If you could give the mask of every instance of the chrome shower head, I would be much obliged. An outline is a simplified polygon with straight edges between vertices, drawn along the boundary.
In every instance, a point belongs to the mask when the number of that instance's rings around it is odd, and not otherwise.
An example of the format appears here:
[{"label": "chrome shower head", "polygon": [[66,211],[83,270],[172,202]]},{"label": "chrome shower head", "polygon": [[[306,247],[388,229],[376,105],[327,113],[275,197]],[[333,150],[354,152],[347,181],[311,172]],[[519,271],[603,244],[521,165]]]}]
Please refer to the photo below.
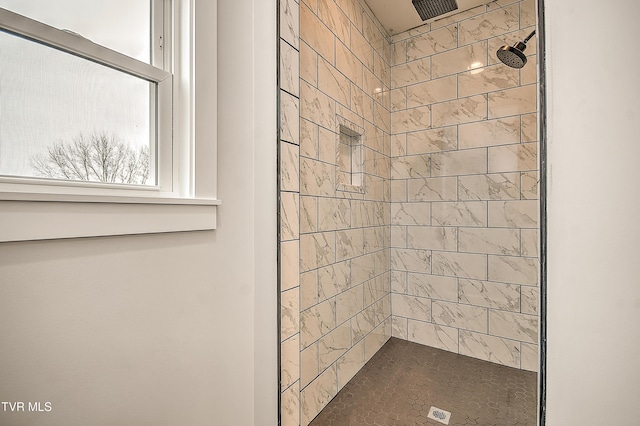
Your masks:
[{"label": "chrome shower head", "polygon": [[522,42],[518,42],[513,46],[502,46],[496,53],[498,59],[506,65],[513,68],[522,68],[527,62],[527,58],[523,51],[526,49],[526,44],[529,39],[535,34],[535,30]]}]

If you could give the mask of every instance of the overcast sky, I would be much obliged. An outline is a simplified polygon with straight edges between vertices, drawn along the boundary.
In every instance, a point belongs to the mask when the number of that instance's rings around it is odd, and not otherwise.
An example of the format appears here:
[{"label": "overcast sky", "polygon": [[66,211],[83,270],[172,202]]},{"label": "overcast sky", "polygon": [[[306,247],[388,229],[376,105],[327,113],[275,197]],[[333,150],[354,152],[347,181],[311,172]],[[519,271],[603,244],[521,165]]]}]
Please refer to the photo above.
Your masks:
[{"label": "overcast sky", "polygon": [[[124,141],[136,146],[148,143],[149,125],[149,96],[151,84],[143,80],[15,36],[0,31],[0,175],[29,175],[33,173],[29,159],[35,154],[45,152],[47,146],[59,141],[69,141],[81,134],[104,132],[116,135]],[[0,6],[58,28],[71,30],[97,43],[145,61],[149,59],[149,0],[0,0]]]},{"label": "overcast sky", "polygon": [[4,8],[42,22],[57,28],[71,30],[97,43],[126,54],[140,60],[148,62],[149,58],[150,10],[150,0],[0,0],[0,8]]}]

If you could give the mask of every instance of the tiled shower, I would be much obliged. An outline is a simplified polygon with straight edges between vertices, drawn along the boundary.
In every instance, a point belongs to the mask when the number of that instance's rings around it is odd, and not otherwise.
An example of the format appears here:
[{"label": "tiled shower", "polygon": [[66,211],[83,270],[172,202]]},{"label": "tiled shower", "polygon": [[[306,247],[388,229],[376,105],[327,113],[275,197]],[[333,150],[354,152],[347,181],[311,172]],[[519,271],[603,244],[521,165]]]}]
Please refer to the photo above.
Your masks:
[{"label": "tiled shower", "polygon": [[528,45],[529,63],[519,71],[500,64],[494,53],[500,46],[521,40],[536,27],[535,0],[498,0],[390,37],[363,0],[280,0],[280,132],[281,380],[283,425],[307,425],[391,336],[512,367],[535,371],[538,365],[538,206],[537,79],[535,38]]}]

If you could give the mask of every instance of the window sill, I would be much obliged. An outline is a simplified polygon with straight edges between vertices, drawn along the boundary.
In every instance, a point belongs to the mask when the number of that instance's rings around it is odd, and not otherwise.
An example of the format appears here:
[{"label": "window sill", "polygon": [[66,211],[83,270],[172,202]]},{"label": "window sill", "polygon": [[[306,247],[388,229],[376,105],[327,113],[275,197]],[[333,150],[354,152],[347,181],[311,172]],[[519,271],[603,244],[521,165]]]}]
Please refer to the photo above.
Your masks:
[{"label": "window sill", "polygon": [[212,230],[216,228],[216,216],[219,200],[209,199],[143,197],[89,196],[0,192],[0,242],[24,241],[107,236],[175,232],[205,230]]}]

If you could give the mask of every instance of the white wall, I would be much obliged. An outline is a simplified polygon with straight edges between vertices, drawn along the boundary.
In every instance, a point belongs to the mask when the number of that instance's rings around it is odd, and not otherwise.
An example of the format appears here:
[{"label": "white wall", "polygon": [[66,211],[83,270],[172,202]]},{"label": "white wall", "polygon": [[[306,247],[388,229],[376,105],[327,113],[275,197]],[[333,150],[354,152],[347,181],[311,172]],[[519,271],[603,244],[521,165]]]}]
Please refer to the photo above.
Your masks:
[{"label": "white wall", "polygon": [[275,4],[256,0],[219,1],[219,69],[218,194],[223,203],[218,212],[217,231],[0,244],[0,401],[50,401],[54,410],[48,413],[4,413],[0,405],[0,425],[60,424],[71,425],[103,424],[204,425],[273,425],[277,424],[276,233],[276,163]]},{"label": "white wall", "polygon": [[640,51],[637,47],[637,18],[640,14],[640,3],[630,0],[613,0],[605,2],[585,2],[581,0],[546,0],[547,64],[549,105],[548,280],[548,426],[617,424],[622,425],[638,425],[638,396],[640,392],[640,330],[640,204],[638,200],[638,162],[640,158]]}]

